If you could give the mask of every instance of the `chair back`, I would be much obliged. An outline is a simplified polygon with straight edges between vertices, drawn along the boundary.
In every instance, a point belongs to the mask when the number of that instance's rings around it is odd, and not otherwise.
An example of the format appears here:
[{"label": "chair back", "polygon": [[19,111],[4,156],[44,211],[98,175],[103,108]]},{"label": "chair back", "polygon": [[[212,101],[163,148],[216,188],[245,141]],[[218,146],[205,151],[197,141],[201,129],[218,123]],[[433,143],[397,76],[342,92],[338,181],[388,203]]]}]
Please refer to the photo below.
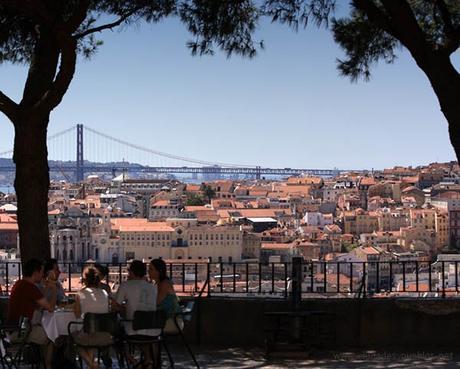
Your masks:
[{"label": "chair back", "polygon": [[22,339],[27,339],[31,329],[30,319],[28,317],[22,316],[21,316],[15,328],[15,330],[17,333],[17,339],[21,340]]},{"label": "chair back", "polygon": [[190,301],[180,302],[181,312],[182,319],[185,321],[190,321],[192,320],[194,305],[195,305],[195,301],[191,300]]},{"label": "chair back", "polygon": [[163,329],[165,326],[167,318],[166,312],[160,309],[153,311],[142,311],[138,310],[134,312],[132,326],[133,330],[154,329]]},{"label": "chair back", "polygon": [[105,332],[109,333],[113,335],[117,334],[119,325],[118,320],[117,313],[113,312],[107,313],[85,313],[83,325],[83,329],[85,333],[91,334],[97,332]]}]

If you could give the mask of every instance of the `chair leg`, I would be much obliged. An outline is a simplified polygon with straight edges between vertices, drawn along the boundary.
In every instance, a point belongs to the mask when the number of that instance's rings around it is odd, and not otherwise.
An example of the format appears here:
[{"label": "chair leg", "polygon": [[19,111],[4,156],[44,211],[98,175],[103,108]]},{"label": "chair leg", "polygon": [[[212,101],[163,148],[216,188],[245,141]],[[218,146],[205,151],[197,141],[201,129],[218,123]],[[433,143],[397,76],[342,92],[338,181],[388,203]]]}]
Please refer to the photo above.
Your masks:
[{"label": "chair leg", "polygon": [[120,368],[125,368],[125,367],[124,353],[122,345],[118,345],[114,347],[114,348],[118,363]]},{"label": "chair leg", "polygon": [[188,344],[188,343],[182,331],[182,330],[179,329],[179,334],[181,337],[189,353],[192,358],[194,363],[197,368],[198,369],[200,369],[200,367],[197,361],[193,352]]},{"label": "chair leg", "polygon": [[171,369],[174,369],[174,362],[170,351],[167,345],[166,340],[162,340],[161,343],[163,346],[167,354],[169,363]]},{"label": "chair leg", "polygon": [[149,344],[149,350],[151,359],[153,363],[154,368],[157,369],[161,369],[161,354],[159,350],[158,351],[158,356],[157,354],[156,356],[153,348],[153,344]]}]

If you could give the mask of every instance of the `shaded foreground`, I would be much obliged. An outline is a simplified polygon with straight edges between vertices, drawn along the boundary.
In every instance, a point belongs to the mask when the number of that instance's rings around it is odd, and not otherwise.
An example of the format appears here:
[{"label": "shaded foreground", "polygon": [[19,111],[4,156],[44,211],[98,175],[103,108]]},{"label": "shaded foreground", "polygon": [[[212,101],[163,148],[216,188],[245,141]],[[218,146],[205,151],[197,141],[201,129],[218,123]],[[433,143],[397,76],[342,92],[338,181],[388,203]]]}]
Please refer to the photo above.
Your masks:
[{"label": "shaded foreground", "polygon": [[[335,351],[312,351],[310,355],[306,354],[288,357],[282,357],[268,359],[262,349],[225,348],[212,346],[193,346],[194,350],[201,368],[233,368],[238,369],[261,368],[273,369],[290,368],[320,368],[324,369],[331,368],[416,368],[420,369],[437,368],[460,368],[460,353],[447,350],[435,352],[419,351],[404,352],[386,351],[379,352],[375,351],[349,351],[345,352]],[[180,347],[172,344],[172,350],[175,362],[175,368],[179,369],[194,368],[185,351]],[[163,360],[163,368],[169,368],[168,364]]]},{"label": "shaded foreground", "polygon": [[[227,349],[223,348],[196,347],[197,358],[204,368],[268,368],[272,369],[279,368],[386,368],[460,368],[460,354],[451,352],[381,352],[371,351],[349,352],[329,352],[323,351],[313,352],[308,356],[300,357],[267,359],[262,350],[246,350],[238,348]],[[184,355],[177,355],[181,360],[177,368],[191,368],[190,363],[181,359],[187,359]]]}]

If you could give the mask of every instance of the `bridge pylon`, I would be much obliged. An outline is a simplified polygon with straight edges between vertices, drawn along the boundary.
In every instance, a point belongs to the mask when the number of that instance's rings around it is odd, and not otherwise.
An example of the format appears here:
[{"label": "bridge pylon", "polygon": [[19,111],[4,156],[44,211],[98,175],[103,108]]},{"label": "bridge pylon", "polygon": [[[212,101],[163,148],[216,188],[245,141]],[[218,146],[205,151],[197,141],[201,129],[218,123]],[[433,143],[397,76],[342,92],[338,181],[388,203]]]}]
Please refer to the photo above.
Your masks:
[{"label": "bridge pylon", "polygon": [[256,168],[256,179],[259,180],[261,179],[261,168],[262,167],[258,166]]},{"label": "bridge pylon", "polygon": [[77,124],[77,147],[76,168],[75,176],[77,182],[80,182],[84,180],[84,160],[83,149],[84,145],[83,130],[83,124]]}]

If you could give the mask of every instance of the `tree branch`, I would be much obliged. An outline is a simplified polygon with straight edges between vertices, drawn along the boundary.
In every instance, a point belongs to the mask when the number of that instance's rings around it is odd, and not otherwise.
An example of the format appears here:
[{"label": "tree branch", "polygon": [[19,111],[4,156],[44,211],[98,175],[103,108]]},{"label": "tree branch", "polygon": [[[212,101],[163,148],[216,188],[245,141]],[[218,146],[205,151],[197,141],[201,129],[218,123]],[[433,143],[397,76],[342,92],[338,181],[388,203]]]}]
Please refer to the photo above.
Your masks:
[{"label": "tree branch", "polygon": [[410,6],[406,0],[381,0],[382,4],[389,15],[391,23],[398,34],[398,38],[403,45],[405,45],[414,56],[425,52],[427,45],[425,36]]},{"label": "tree branch", "polygon": [[53,20],[46,10],[41,1],[37,1],[25,0],[21,1],[17,0],[1,0],[0,5],[4,6],[5,8],[13,10],[20,14],[26,15],[28,18],[34,19],[40,23],[47,24],[52,24]]},{"label": "tree branch", "polygon": [[88,0],[81,0],[76,8],[75,12],[74,13],[70,19],[66,22],[65,26],[69,33],[71,34],[76,31],[81,24],[85,19],[87,15],[90,3],[90,1]]},{"label": "tree branch", "polygon": [[77,53],[77,41],[71,36],[64,34],[58,34],[57,36],[61,49],[61,58],[59,66],[59,70],[54,81],[50,87],[34,106],[34,109],[40,111],[51,111],[57,106],[58,106],[67,90],[73,78],[75,72]]},{"label": "tree branch", "polygon": [[380,9],[376,6],[373,0],[369,1],[370,0],[353,0],[354,6],[366,15],[369,19],[371,21],[375,23],[386,32],[397,38],[399,37],[391,22],[387,15]]},{"label": "tree branch", "polygon": [[18,109],[18,104],[16,103],[1,91],[0,92],[0,111],[6,115],[10,120],[13,124],[17,117]]},{"label": "tree branch", "polygon": [[97,27],[91,28],[87,30],[73,36],[76,40],[80,39],[88,35],[108,29],[111,29],[118,26],[128,19],[131,16],[137,11],[140,9],[136,8],[122,16],[117,20],[111,23],[108,23]]},{"label": "tree branch", "polygon": [[443,27],[444,33],[446,37],[446,41],[444,44],[443,50],[449,55],[456,51],[460,46],[460,28],[455,28],[452,22],[452,18],[448,8],[444,0],[436,0],[435,4],[439,11],[443,22]]},{"label": "tree branch", "polygon": [[444,33],[448,36],[453,33],[454,33],[454,27],[452,23],[451,15],[444,0],[435,0],[435,5],[438,9],[441,15],[442,20],[444,25],[443,30],[444,28]]}]

